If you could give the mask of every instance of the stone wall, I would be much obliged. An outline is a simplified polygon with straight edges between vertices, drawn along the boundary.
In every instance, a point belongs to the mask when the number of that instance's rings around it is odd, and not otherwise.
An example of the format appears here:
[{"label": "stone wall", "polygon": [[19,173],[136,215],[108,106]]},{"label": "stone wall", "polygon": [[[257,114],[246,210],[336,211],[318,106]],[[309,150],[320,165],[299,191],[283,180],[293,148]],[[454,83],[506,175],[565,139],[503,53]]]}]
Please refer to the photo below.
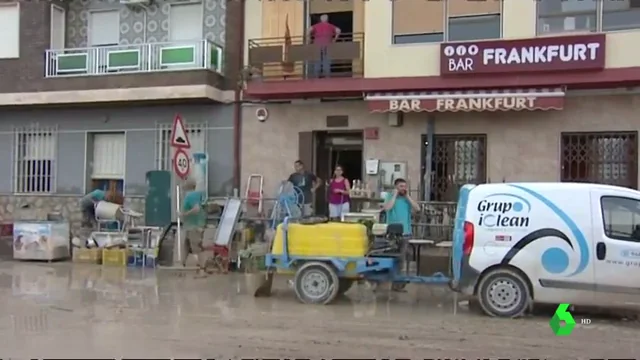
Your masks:
[{"label": "stone wall", "polygon": [[[69,220],[72,232],[73,233],[79,229],[81,224],[82,218],[81,210],[79,204],[80,196],[59,196],[55,195],[45,196],[24,196],[0,195],[0,222],[13,222],[19,220],[46,220],[48,214],[54,213],[61,214],[65,219]],[[142,197],[130,197],[125,199],[125,206],[135,211],[144,212],[145,199]]]}]

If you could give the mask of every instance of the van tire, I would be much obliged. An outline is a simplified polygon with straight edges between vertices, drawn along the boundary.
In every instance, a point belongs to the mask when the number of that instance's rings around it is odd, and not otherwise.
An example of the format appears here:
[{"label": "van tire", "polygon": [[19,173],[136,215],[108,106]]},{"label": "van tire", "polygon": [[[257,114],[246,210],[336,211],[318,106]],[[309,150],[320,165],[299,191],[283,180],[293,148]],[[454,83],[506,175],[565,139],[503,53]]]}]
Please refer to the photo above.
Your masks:
[{"label": "van tire", "polygon": [[532,299],[527,280],[518,272],[508,268],[499,268],[491,271],[483,276],[478,286],[477,297],[479,303],[484,313],[490,316],[499,317],[514,318],[522,316],[531,306]]}]

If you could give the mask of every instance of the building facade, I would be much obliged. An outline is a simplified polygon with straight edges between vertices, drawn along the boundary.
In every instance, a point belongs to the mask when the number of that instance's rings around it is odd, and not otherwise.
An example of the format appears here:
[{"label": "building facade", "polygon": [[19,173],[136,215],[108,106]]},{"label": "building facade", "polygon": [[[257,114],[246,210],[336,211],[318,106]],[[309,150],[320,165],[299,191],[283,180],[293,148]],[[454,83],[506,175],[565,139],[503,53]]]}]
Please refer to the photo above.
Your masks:
[{"label": "building facade", "polygon": [[0,148],[4,155],[0,162],[5,171],[0,176],[0,220],[7,221],[23,218],[45,218],[48,213],[58,212],[75,222],[79,220],[78,198],[95,188],[120,189],[129,205],[143,211],[147,187],[146,172],[153,170],[172,170],[171,125],[177,115],[185,121],[193,152],[204,152],[209,156],[208,191],[211,196],[230,194],[238,181],[235,148],[239,108],[233,104],[237,87],[237,74],[242,65],[240,39],[235,27],[242,23],[242,3],[219,0],[173,1],[129,0],[89,1],[85,0],[53,1],[0,3],[0,15],[3,25],[0,55]]},{"label": "building facade", "polygon": [[[354,170],[348,173],[352,179],[362,179],[376,187],[389,182],[394,176],[405,176],[424,200],[454,201],[461,184],[512,181],[590,181],[638,188],[638,112],[640,108],[640,64],[634,44],[640,39],[640,6],[634,1],[495,1],[477,2],[453,0],[442,2],[400,0],[394,1],[340,2],[341,9],[327,4],[318,10],[301,2],[278,1],[246,4],[246,62],[253,71],[245,90],[242,160],[242,175],[259,173],[265,175],[265,192],[272,194],[291,171],[291,162],[300,157],[325,180],[336,162]],[[322,12],[346,34],[327,47],[332,60],[330,76],[320,76],[311,69],[321,56],[320,49],[302,37]],[[384,163],[376,177],[367,175],[363,163],[372,158]],[[270,142],[268,152],[246,140],[257,138]]]}]

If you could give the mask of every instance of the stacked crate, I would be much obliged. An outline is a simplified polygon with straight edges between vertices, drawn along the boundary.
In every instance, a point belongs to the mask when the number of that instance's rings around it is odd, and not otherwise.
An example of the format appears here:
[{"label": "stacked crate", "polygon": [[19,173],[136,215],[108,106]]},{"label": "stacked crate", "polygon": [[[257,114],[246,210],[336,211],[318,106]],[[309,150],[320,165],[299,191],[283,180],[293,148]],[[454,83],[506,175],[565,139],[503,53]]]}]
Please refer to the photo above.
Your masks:
[{"label": "stacked crate", "polygon": [[96,264],[101,264],[103,259],[103,250],[96,248],[91,249],[83,248],[73,248],[73,262],[79,263]]}]

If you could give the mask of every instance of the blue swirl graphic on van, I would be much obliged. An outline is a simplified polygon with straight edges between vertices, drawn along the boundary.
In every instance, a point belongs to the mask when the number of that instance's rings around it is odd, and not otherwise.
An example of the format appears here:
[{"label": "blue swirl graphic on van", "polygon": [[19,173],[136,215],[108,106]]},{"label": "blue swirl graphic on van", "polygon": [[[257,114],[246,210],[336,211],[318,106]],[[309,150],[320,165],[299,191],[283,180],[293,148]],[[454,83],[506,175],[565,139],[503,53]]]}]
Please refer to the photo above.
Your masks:
[{"label": "blue swirl graphic on van", "polygon": [[[586,268],[589,262],[589,250],[586,238],[576,224],[566,213],[550,200],[537,192],[519,185],[511,184],[510,186],[520,190],[534,197],[545,205],[559,217],[564,222],[571,232],[578,246],[579,254],[579,263],[575,271],[567,276],[572,276],[583,272]],[[557,247],[546,249],[541,258],[542,265],[548,272],[557,274],[565,272],[569,265],[569,256],[564,249]],[[533,233],[526,236],[522,239],[514,246],[513,253],[510,251],[503,260],[508,263],[520,250],[529,244],[541,238],[552,236],[558,237],[569,244],[571,248],[575,251],[574,247],[568,237],[563,233],[556,229],[540,229],[535,232],[543,231],[532,237]],[[522,242],[527,239],[526,243]]]},{"label": "blue swirl graphic on van", "polygon": [[505,229],[508,228],[525,228],[529,227],[529,214],[531,210],[531,205],[529,201],[522,196],[506,193],[495,193],[487,196],[478,202],[477,209],[479,216],[478,221],[478,225],[487,228]]}]

